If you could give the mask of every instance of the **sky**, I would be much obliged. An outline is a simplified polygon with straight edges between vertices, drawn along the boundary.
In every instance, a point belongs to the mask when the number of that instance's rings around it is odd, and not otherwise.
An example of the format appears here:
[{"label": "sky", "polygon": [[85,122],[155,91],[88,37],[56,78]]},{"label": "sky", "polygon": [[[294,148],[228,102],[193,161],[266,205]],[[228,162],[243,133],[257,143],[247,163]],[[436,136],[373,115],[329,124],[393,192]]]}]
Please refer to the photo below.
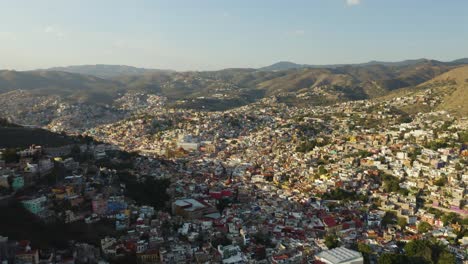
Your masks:
[{"label": "sky", "polygon": [[242,67],[261,67],[280,61],[289,61],[306,64],[329,64],[366,62],[372,60],[396,61],[405,59],[428,58],[447,61],[468,56],[468,0],[462,0],[0,0],[0,69],[27,70],[57,66],[89,64],[115,64],[151,68],[182,70],[211,70]]}]

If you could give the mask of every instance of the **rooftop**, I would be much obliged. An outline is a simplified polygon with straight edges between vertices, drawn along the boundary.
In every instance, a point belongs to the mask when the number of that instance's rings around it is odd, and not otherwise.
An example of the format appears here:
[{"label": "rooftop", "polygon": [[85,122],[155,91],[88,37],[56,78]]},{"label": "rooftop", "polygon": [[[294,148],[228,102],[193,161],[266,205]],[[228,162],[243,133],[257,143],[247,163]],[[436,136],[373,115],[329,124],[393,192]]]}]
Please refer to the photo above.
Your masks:
[{"label": "rooftop", "polygon": [[330,263],[334,264],[343,263],[353,260],[357,259],[362,258],[362,256],[359,252],[348,249],[344,247],[340,247],[321,252],[316,256],[322,260],[322,261],[326,261],[326,263]]}]

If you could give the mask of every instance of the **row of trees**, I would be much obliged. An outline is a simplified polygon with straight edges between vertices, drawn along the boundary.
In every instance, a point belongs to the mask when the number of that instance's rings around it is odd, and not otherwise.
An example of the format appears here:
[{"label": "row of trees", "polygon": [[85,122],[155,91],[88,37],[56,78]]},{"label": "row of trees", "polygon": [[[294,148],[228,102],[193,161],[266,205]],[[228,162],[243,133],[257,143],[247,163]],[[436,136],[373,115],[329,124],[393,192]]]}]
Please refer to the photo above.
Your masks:
[{"label": "row of trees", "polygon": [[[406,219],[402,217],[397,217],[396,213],[389,211],[387,211],[382,220],[382,225],[387,226],[387,225],[396,224],[402,228],[402,229],[406,227],[407,223]],[[420,222],[417,227],[418,228],[418,232],[422,233],[426,233],[432,229],[432,227],[429,223],[425,222]]]},{"label": "row of trees", "polygon": [[167,194],[167,189],[170,185],[170,181],[166,179],[159,180],[152,177],[146,177],[144,181],[142,182],[135,180],[135,178],[129,175],[121,174],[120,173],[119,178],[122,183],[125,183],[126,187],[125,195],[131,198],[141,205],[149,205],[154,207],[160,210],[165,208],[166,203],[170,198],[168,192]]},{"label": "row of trees", "polygon": [[19,156],[17,153],[17,149],[13,148],[8,148],[3,151],[2,156],[3,160],[7,163],[16,163],[18,162],[20,157]]},{"label": "row of trees", "polygon": [[87,224],[82,221],[78,221],[73,223],[64,223],[60,221],[45,222],[25,209],[21,203],[14,200],[8,203],[2,203],[0,206],[1,213],[0,222],[0,233],[4,236],[8,237],[12,240],[22,240],[26,239],[31,241],[33,247],[44,248],[49,248],[66,249],[70,240],[88,243],[98,246],[102,237],[109,236],[114,236],[116,231],[112,222],[107,220],[103,220],[97,223],[91,224]]},{"label": "row of trees", "polygon": [[322,195],[322,199],[327,200],[333,200],[354,201],[358,200],[366,202],[368,198],[368,196],[363,194],[359,194],[355,192],[351,192],[344,190],[340,188],[336,188],[338,189],[333,189],[333,190]]},{"label": "row of trees", "polygon": [[389,193],[393,192],[397,192],[403,195],[407,195],[409,191],[406,189],[400,187],[400,179],[388,174],[382,174],[381,177],[381,179],[385,192]]},{"label": "row of trees", "polygon": [[[452,264],[456,263],[456,259],[455,255],[449,252],[445,246],[435,241],[425,240],[416,240],[406,243],[398,242],[397,244],[400,250],[404,254],[392,253],[384,253],[379,255],[374,251],[370,245],[363,243],[358,243],[354,249],[362,253],[364,259],[364,263],[370,263],[372,258],[378,260],[378,264],[398,264],[402,263],[415,264],[430,264],[434,263],[441,264]],[[337,237],[333,235],[325,236],[325,245],[330,249],[334,248],[339,246],[339,241]]]},{"label": "row of trees", "polygon": [[314,139],[315,140],[305,140],[300,144],[296,147],[296,151],[299,152],[306,153],[312,150],[316,147],[321,147],[326,145],[329,144],[328,140],[318,141]]},{"label": "row of trees", "polygon": [[427,240],[415,240],[407,243],[404,247],[404,254],[384,253],[379,257],[378,262],[380,264],[394,264],[398,263],[419,264],[428,264],[432,263],[443,264],[452,264],[456,263],[456,259],[454,255],[447,250],[446,247],[436,242],[431,241]]}]

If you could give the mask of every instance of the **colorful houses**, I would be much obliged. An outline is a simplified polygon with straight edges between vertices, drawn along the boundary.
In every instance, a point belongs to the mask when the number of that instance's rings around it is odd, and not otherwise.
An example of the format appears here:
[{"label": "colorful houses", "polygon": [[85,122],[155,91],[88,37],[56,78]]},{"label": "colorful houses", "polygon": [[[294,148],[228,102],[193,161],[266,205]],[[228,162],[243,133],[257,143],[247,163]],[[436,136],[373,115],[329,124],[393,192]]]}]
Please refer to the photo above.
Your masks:
[{"label": "colorful houses", "polygon": [[45,205],[47,201],[47,199],[44,195],[39,197],[31,199],[26,199],[22,201],[21,202],[25,208],[26,209],[32,213],[36,215],[40,215],[44,213],[45,209]]}]

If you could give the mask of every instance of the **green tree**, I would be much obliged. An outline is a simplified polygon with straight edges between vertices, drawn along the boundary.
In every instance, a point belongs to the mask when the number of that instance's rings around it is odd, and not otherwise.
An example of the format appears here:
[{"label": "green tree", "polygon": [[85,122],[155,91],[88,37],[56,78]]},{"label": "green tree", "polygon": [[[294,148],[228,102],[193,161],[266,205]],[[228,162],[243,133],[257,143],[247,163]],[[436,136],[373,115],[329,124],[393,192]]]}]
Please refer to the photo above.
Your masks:
[{"label": "green tree", "polygon": [[384,253],[379,257],[378,262],[380,264],[395,264],[406,263],[408,262],[408,258],[404,255],[395,254],[391,253]]},{"label": "green tree", "polygon": [[446,251],[446,246],[438,242],[432,241],[431,245],[432,255],[432,261],[433,263],[437,263],[440,258],[441,254]]},{"label": "green tree", "polygon": [[444,186],[447,182],[447,177],[443,176],[442,177],[434,181],[434,185],[439,186],[439,187]]},{"label": "green tree", "polygon": [[458,133],[459,141],[461,143],[468,143],[468,131],[462,131]]},{"label": "green tree", "polygon": [[420,260],[430,262],[432,261],[432,250],[430,242],[427,240],[414,240],[407,243],[404,248],[405,251],[407,256],[414,258],[423,258]]},{"label": "green tree", "polygon": [[449,145],[445,142],[441,141],[432,141],[425,144],[425,147],[433,150],[436,150],[440,148],[444,148],[448,146]]},{"label": "green tree", "polygon": [[425,222],[421,222],[421,224],[420,222],[418,226],[417,229],[418,227],[418,232],[423,233],[425,233],[432,229],[432,227],[429,223]]},{"label": "green tree", "polygon": [[267,233],[259,232],[253,236],[255,240],[255,242],[259,244],[268,246],[272,246],[273,244],[271,240],[271,236]]},{"label": "green tree", "polygon": [[385,192],[398,192],[400,189],[399,183],[400,183],[399,179],[391,175],[385,174],[384,173],[381,177],[383,182],[383,185]]},{"label": "green tree", "polygon": [[169,223],[169,221],[167,221],[167,220],[163,222],[161,226],[161,231],[163,236],[167,237],[168,236],[172,233],[173,226],[170,221]]},{"label": "green tree", "polygon": [[396,220],[397,217],[395,213],[390,211],[387,211],[382,219],[381,225],[386,226],[390,224],[394,224]]},{"label": "green tree", "polygon": [[362,243],[358,243],[358,251],[362,253],[364,259],[364,263],[370,263],[369,255],[373,254],[372,253],[372,249],[371,248],[368,244]]},{"label": "green tree", "polygon": [[456,263],[456,259],[454,255],[449,252],[445,251],[443,251],[440,255],[438,260],[437,263],[438,264],[454,264]]},{"label": "green tree", "polygon": [[75,144],[75,145],[72,146],[71,151],[72,155],[79,155],[81,152],[81,150],[79,146]]},{"label": "green tree", "polygon": [[397,221],[397,223],[402,229],[406,227],[407,223],[407,222],[406,218],[402,217],[399,217]]},{"label": "green tree", "polygon": [[223,198],[223,199],[218,200],[216,203],[216,207],[218,210],[221,215],[222,213],[223,212],[225,208],[229,206],[230,202],[228,199]]},{"label": "green tree", "polygon": [[331,249],[335,248],[339,246],[339,242],[336,236],[334,235],[329,235],[325,237],[325,245],[330,249]]},{"label": "green tree", "polygon": [[319,174],[322,175],[326,174],[327,172],[327,171],[322,164],[320,167],[319,165]]},{"label": "green tree", "polygon": [[7,148],[3,153],[3,158],[6,163],[17,163],[19,160],[19,155],[17,154],[17,150],[13,148]]},{"label": "green tree", "polygon": [[414,148],[414,151],[409,153],[409,157],[411,160],[412,161],[416,160],[418,155],[421,155],[422,152],[420,148],[416,148],[415,150]]},{"label": "green tree", "polygon": [[125,174],[120,174],[119,178],[121,182],[126,184],[126,195],[134,200],[139,204],[144,205],[149,205],[153,206],[157,209],[165,209],[165,204],[170,198],[167,192],[167,188],[170,186],[170,181],[166,179],[159,180],[151,177],[146,177],[144,182],[137,182],[134,178],[130,177],[125,177]]},{"label": "green tree", "polygon": [[459,217],[457,213],[452,212],[447,214],[442,215],[441,220],[443,221],[444,225],[448,225],[459,221]]},{"label": "green tree", "polygon": [[384,253],[379,259],[378,263],[388,264],[399,263],[407,263],[422,264],[437,263],[450,264],[455,263],[455,256],[446,250],[445,246],[441,244],[432,242],[428,240],[415,240],[407,243],[404,247],[405,254],[396,254]]},{"label": "green tree", "polygon": [[368,244],[362,243],[358,243],[358,250],[359,252],[367,254],[371,254],[372,253],[372,249],[371,248]]}]

